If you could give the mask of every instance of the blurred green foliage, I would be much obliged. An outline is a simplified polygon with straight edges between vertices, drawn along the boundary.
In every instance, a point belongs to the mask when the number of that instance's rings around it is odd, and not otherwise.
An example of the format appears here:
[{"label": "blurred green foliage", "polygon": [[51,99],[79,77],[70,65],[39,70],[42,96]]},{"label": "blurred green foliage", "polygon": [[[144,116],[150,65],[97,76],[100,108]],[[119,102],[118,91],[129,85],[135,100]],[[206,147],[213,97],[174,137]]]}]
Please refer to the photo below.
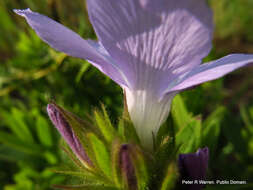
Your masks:
[{"label": "blurred green foliage", "polygon": [[[87,62],[79,59],[68,57],[64,54],[55,51],[39,39],[22,18],[13,13],[12,9],[29,7],[33,10],[45,14],[71,28],[85,38],[97,39],[89,22],[84,0],[69,1],[65,0],[0,0],[0,121],[0,189],[9,190],[48,190],[52,184],[59,184],[64,180],[64,176],[53,173],[53,168],[61,163],[62,159],[58,144],[59,136],[49,121],[45,112],[46,104],[52,99],[69,110],[82,117],[86,114],[90,114],[94,107],[100,106],[100,102],[104,103],[115,123],[122,110],[122,91],[119,87]],[[185,149],[184,152],[195,151],[200,146],[209,146],[211,153],[209,173],[209,179],[229,179],[253,181],[253,88],[252,67],[237,71],[222,79],[202,85],[196,88],[185,92],[174,100],[174,105],[177,109],[172,108],[172,121],[178,128],[178,143],[184,143],[188,138],[187,143],[192,144],[191,149]],[[209,2],[214,12],[214,21],[216,25],[213,50],[205,60],[215,59],[227,54],[236,52],[253,53],[253,0],[213,0]],[[206,189],[231,189],[231,187],[221,186],[210,186]],[[249,186],[235,186],[234,189],[253,189]],[[196,137],[201,134],[202,140],[190,138],[191,132]]]}]

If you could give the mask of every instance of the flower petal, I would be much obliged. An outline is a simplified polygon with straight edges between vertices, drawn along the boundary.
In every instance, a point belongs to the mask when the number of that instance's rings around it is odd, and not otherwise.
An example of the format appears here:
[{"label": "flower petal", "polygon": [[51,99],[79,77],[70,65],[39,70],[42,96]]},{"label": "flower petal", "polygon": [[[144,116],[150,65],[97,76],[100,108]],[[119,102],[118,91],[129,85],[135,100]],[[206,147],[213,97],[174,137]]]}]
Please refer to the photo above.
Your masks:
[{"label": "flower petal", "polygon": [[156,96],[145,91],[132,91],[125,89],[127,104],[129,113],[135,127],[138,135],[144,147],[149,150],[153,150],[153,137],[155,137],[158,131],[160,126],[161,126],[168,116],[170,109],[171,101],[176,94],[171,93],[165,96],[160,100]]},{"label": "flower petal", "polygon": [[[154,89],[166,88],[166,84],[175,76],[201,63],[201,59],[207,55],[211,48],[212,28],[212,15],[204,0],[159,0],[155,1],[151,0],[87,0],[88,10],[89,16],[98,37],[105,48],[109,53],[121,66],[123,70],[128,72],[128,76],[135,89],[143,89],[148,85],[152,85]],[[158,85],[155,81],[159,81]]]},{"label": "flower petal", "polygon": [[212,15],[204,0],[105,0],[87,0],[88,10],[91,22],[99,39],[107,51],[120,66],[123,71],[127,72],[127,76],[133,88],[125,88],[128,108],[129,113],[139,135],[143,145],[147,148],[152,149],[152,140],[161,125],[165,120],[169,113],[171,100],[174,95],[169,95],[159,100],[161,94],[168,86],[169,82],[181,73],[183,73],[201,63],[201,59],[207,55],[211,48],[212,28]]},{"label": "flower petal", "polygon": [[125,77],[122,72],[117,66],[103,47],[98,43],[94,42],[90,40],[85,40],[81,38],[78,34],[49,18],[48,17],[35,12],[32,12],[29,8],[24,10],[14,10],[14,12],[22,16],[26,19],[28,23],[35,31],[41,39],[47,43],[56,50],[61,51],[71,56],[86,59],[92,63],[96,67],[101,71],[107,75],[120,85],[123,86],[127,86],[127,82]]},{"label": "flower petal", "polygon": [[211,80],[214,80],[223,76],[239,68],[247,65],[251,63],[253,63],[253,54],[231,54],[215,61],[203,64],[193,69],[180,79],[175,79],[173,87],[169,87],[165,92],[164,94],[169,93],[175,91],[179,91]]}]

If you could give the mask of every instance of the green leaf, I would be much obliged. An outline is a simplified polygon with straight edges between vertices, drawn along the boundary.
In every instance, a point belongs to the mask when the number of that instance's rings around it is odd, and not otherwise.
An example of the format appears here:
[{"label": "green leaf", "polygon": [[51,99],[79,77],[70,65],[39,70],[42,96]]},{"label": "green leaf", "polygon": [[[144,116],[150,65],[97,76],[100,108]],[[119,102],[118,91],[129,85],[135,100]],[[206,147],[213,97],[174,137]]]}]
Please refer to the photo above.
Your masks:
[{"label": "green leaf", "polygon": [[173,100],[171,111],[172,116],[175,124],[175,127],[178,129],[182,128],[188,124],[190,122],[191,118],[191,114],[188,112],[186,107],[181,96],[179,95],[177,95]]},{"label": "green leaf", "polygon": [[117,131],[120,136],[124,142],[128,143],[132,143],[133,142],[137,144],[140,144],[140,140],[138,136],[135,128],[131,120],[128,110],[126,98],[126,95],[124,95],[124,103],[123,112],[121,118],[119,120],[118,131]]},{"label": "green leaf", "polygon": [[[236,152],[240,153],[241,155],[242,156],[246,158],[248,157],[248,140],[243,138],[242,133],[243,127],[238,123],[240,122],[234,122],[237,121],[233,119],[231,115],[231,113],[227,113],[226,115],[225,113],[224,121],[226,121],[226,125],[222,125],[222,127],[221,128],[219,123],[217,129],[218,127],[220,131],[221,129],[222,131],[222,133],[229,142],[232,143],[234,148]],[[213,137],[218,138],[220,133],[220,132],[218,133]],[[212,139],[210,139],[206,138],[212,142],[216,142]],[[214,144],[217,145],[217,142]],[[207,134],[206,135],[207,137]]]},{"label": "green leaf", "polygon": [[83,182],[87,184],[95,184],[93,185],[103,184],[104,182],[104,180],[95,175],[92,174],[88,172],[79,171],[75,171],[59,169],[54,169],[56,170],[51,170],[54,172],[60,174],[67,175],[72,177],[74,176],[80,178],[82,181]]},{"label": "green leaf", "polygon": [[82,62],[82,66],[77,75],[75,79],[76,83],[79,83],[84,73],[89,69],[90,65],[88,62],[84,62],[83,64]]},{"label": "green leaf", "polygon": [[240,105],[240,114],[246,126],[246,128],[249,133],[253,135],[253,123],[252,119],[253,117],[251,116],[252,108],[248,110],[246,109],[245,105]]},{"label": "green leaf", "polygon": [[176,147],[180,147],[179,149],[179,153],[187,153],[195,151],[198,147],[198,143],[202,140],[200,140],[201,136],[200,131],[201,125],[201,121],[197,119],[193,119],[192,121],[178,132],[176,136]]},{"label": "green leaf", "polygon": [[38,137],[41,143],[47,147],[52,147],[53,143],[52,135],[51,134],[50,127],[46,119],[43,117],[39,115],[37,115],[36,122],[36,128]]},{"label": "green leaf", "polygon": [[162,182],[163,178],[167,175],[169,163],[170,163],[176,159],[176,156],[177,150],[175,147],[174,141],[172,138],[168,138],[159,148],[155,154],[155,163],[152,169],[152,173],[154,173],[155,174],[152,179],[152,185],[156,187],[159,186]]},{"label": "green leaf", "polygon": [[215,122],[219,122],[220,123],[224,117],[224,116],[226,112],[226,108],[222,106],[219,107],[207,117],[203,123],[203,127],[206,127],[214,122],[215,119]]},{"label": "green leaf", "polygon": [[118,135],[119,133],[123,141],[127,143],[131,143],[133,142],[137,144],[140,144],[140,141],[135,128],[131,120],[129,119],[131,118],[126,118],[124,117],[120,119],[118,129]]},{"label": "green leaf", "polygon": [[32,134],[29,128],[25,122],[24,117],[25,119],[24,113],[16,108],[12,108],[11,112],[4,112],[4,111],[1,113],[4,118],[4,120],[6,123],[6,124],[17,137],[24,142],[33,143],[34,141]]},{"label": "green leaf", "polygon": [[102,104],[102,108],[103,112],[101,112],[97,110],[94,112],[95,120],[102,134],[107,142],[111,143],[114,139],[116,135],[116,132],[112,125],[108,115],[104,106]]},{"label": "green leaf", "polygon": [[12,148],[21,152],[22,152],[34,155],[41,155],[43,152],[43,148],[35,144],[27,144],[29,143],[24,142],[17,138],[13,135],[8,134],[10,133],[2,132],[0,130],[0,142]]},{"label": "green leaf", "polygon": [[0,160],[6,160],[10,162],[16,162],[28,160],[27,159],[28,156],[23,152],[22,152],[12,149],[9,147],[5,145],[1,144],[0,147]]},{"label": "green leaf", "polygon": [[221,122],[224,116],[226,109],[223,107],[218,107],[203,123],[203,130],[202,141],[203,146],[207,146],[211,149],[213,152],[217,144],[218,138],[220,134],[220,132]]},{"label": "green leaf", "polygon": [[175,186],[179,175],[177,169],[177,167],[175,163],[171,163],[167,169],[167,170],[166,174],[162,182],[161,189],[162,190],[170,190],[174,189]]},{"label": "green leaf", "polygon": [[98,138],[93,134],[91,133],[90,132],[87,136],[90,142],[93,149],[93,151],[95,155],[96,160],[99,167],[110,180],[111,180],[112,175],[112,171],[110,155],[104,143]]},{"label": "green leaf", "polygon": [[155,160],[156,164],[154,169],[158,171],[158,170],[163,171],[170,161],[174,159],[176,151],[173,140],[174,139],[168,138],[164,144],[159,148],[155,154]]},{"label": "green leaf", "polygon": [[43,155],[44,155],[45,158],[48,162],[49,163],[53,165],[57,164],[58,160],[55,154],[56,153],[53,153],[49,151],[45,151]]},{"label": "green leaf", "polygon": [[121,186],[122,181],[121,178],[122,176],[121,175],[120,160],[119,162],[120,149],[121,145],[119,141],[117,140],[115,140],[112,144],[112,150],[111,148],[112,152],[111,154],[112,162],[112,174],[114,181],[115,185],[120,188]]},{"label": "green leaf", "polygon": [[149,179],[150,175],[149,177],[148,169],[146,163],[146,161],[144,157],[143,153],[139,147],[133,145],[131,149],[131,154],[132,160],[134,164],[137,180],[138,185],[138,189],[141,190],[145,190],[147,187]]},{"label": "green leaf", "polygon": [[159,149],[159,147],[166,143],[169,138],[170,140],[170,142],[174,144],[175,144],[175,131],[172,117],[170,114],[168,118],[166,121],[160,128],[157,134],[155,141],[155,150]]}]

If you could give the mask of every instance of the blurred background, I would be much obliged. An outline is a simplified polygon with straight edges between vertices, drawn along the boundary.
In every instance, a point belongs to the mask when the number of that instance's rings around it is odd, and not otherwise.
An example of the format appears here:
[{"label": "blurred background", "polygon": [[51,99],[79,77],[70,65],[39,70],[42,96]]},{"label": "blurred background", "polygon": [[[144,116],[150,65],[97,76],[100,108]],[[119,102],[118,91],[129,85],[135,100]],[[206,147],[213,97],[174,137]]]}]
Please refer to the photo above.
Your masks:
[{"label": "blurred background", "polygon": [[[0,7],[0,189],[7,190],[48,190],[52,184],[58,184],[64,181],[65,177],[54,173],[53,168],[61,164],[63,160],[59,146],[60,137],[49,120],[46,113],[46,105],[51,100],[82,117],[91,113],[94,107],[99,107],[101,103],[105,104],[113,121],[117,123],[117,118],[121,113],[123,95],[121,89],[107,77],[101,73],[87,62],[79,59],[68,57],[64,54],[55,51],[39,39],[23,19],[12,12],[14,8],[21,9],[29,7],[33,10],[49,16],[75,31],[85,38],[97,39],[89,22],[84,0],[69,1],[65,0],[0,0]],[[208,179],[228,179],[253,181],[253,67],[247,67],[218,80],[204,84],[181,94],[188,113],[193,116],[197,116],[210,125],[208,133],[208,140],[205,144],[211,149],[210,165]],[[216,27],[212,51],[205,61],[215,59],[231,53],[253,53],[253,0],[213,0],[208,2],[214,11],[214,20]],[[207,189],[226,189],[226,186],[212,186]],[[236,187],[235,189],[253,189],[248,185]],[[227,189],[233,189],[232,185]]]}]

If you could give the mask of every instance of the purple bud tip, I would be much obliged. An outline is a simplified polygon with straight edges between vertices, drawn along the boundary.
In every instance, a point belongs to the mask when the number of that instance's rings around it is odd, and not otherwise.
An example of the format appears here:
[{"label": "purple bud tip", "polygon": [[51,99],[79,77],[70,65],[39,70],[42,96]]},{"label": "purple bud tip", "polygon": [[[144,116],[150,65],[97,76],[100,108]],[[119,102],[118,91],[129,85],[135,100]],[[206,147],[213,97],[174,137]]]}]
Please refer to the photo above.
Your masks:
[{"label": "purple bud tip", "polygon": [[21,16],[25,16],[25,13],[32,12],[31,9],[27,8],[28,9],[13,9],[13,11],[17,14]]},{"label": "purple bud tip", "polygon": [[[202,149],[198,149],[197,153],[181,154],[179,155],[178,162],[179,170],[181,177],[182,180],[203,180],[205,179],[208,166],[209,153],[209,149],[206,147]],[[201,189],[204,187],[201,185],[189,185],[190,188],[188,189],[194,189],[196,190]]]},{"label": "purple bud tip", "polygon": [[135,171],[132,160],[131,159],[131,149],[130,145],[126,144],[123,144],[120,149],[120,153],[119,151],[120,156],[120,160],[121,171],[125,180],[126,184],[128,187],[128,189],[135,190],[137,189],[137,177],[136,179]]},{"label": "purple bud tip", "polygon": [[64,139],[79,159],[84,162],[91,166],[92,164],[90,160],[86,154],[78,138],[74,133],[73,129],[72,129],[70,124],[68,123],[63,114],[63,110],[60,110],[56,105],[52,104],[48,104],[47,109],[48,114],[52,122],[59,132]]}]

